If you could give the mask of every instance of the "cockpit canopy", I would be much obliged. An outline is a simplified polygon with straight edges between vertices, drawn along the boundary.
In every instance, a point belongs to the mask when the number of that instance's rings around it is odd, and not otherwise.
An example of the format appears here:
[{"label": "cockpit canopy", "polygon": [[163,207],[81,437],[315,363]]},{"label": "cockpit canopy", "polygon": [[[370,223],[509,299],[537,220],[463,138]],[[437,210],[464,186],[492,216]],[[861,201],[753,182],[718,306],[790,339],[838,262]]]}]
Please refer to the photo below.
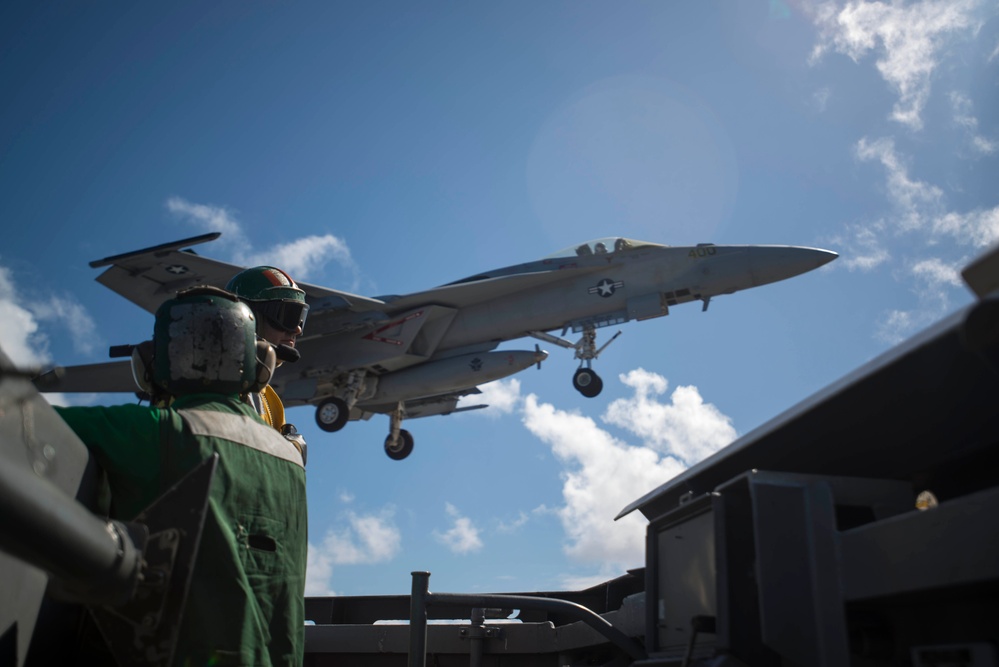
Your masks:
[{"label": "cockpit canopy", "polygon": [[641,247],[658,246],[656,244],[620,237],[606,237],[566,248],[548,256],[544,259],[551,259],[569,257],[578,257],[626,251]]}]

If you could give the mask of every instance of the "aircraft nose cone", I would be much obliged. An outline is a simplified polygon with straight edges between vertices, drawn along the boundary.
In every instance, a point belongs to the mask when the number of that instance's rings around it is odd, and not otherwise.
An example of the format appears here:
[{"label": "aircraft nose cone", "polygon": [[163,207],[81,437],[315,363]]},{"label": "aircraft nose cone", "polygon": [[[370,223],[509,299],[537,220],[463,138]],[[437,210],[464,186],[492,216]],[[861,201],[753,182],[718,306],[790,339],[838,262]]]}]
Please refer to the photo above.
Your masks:
[{"label": "aircraft nose cone", "polygon": [[750,256],[750,264],[754,287],[790,278],[818,268],[836,259],[839,255],[835,252],[814,248],[786,246],[753,247]]}]

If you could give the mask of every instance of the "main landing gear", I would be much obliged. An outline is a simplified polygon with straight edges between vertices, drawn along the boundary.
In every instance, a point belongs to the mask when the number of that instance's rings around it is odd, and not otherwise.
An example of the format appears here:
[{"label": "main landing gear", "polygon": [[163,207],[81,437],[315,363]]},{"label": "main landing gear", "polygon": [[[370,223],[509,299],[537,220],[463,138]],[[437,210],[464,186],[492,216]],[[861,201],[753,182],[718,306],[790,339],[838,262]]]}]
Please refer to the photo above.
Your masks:
[{"label": "main landing gear", "polygon": [[315,417],[317,425],[323,430],[327,432],[335,432],[340,430],[346,425],[349,415],[349,407],[345,401],[337,397],[331,397],[320,403],[317,408]]},{"label": "main landing gear", "polygon": [[404,414],[404,404],[400,401],[396,408],[389,414],[390,420],[390,432],[385,441],[384,448],[387,455],[394,460],[402,460],[409,456],[412,452],[414,447],[414,438],[407,430],[400,428]]},{"label": "main landing gear", "polygon": [[597,358],[603,350],[621,334],[620,330],[598,349],[596,345],[596,333],[594,325],[586,325],[583,329],[583,334],[579,341],[574,344],[562,338],[540,331],[528,332],[531,336],[575,351],[575,358],[580,359],[580,366],[573,375],[572,383],[574,388],[584,396],[590,398],[596,397],[603,390],[603,383],[600,377],[591,367],[592,360]]},{"label": "main landing gear", "polygon": [[[404,412],[403,403],[399,403],[395,410],[390,413],[390,431],[384,442],[385,453],[393,460],[403,460],[411,454],[414,448],[414,438],[410,432],[401,428]],[[350,409],[346,401],[338,397],[329,397],[318,405],[315,417],[317,425],[325,432],[335,432],[341,430],[346,424],[349,417]]]}]

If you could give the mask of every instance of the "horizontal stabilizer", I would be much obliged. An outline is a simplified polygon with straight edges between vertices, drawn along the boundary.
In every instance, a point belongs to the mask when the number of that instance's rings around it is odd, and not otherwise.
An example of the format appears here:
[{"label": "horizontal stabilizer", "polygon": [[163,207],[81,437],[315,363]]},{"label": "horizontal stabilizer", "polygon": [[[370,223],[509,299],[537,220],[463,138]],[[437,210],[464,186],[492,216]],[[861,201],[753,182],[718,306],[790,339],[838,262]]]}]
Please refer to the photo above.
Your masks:
[{"label": "horizontal stabilizer", "polygon": [[212,241],[218,238],[222,232],[213,232],[198,236],[158,245],[143,249],[108,257],[101,260],[94,260],[88,264],[93,268],[97,268],[119,264],[130,258],[153,254],[162,254],[188,246]]},{"label": "horizontal stabilizer", "polygon": [[54,368],[34,379],[35,386],[42,392],[87,393],[94,392],[133,393],[139,390],[133,377],[130,361],[116,361],[85,365]]}]

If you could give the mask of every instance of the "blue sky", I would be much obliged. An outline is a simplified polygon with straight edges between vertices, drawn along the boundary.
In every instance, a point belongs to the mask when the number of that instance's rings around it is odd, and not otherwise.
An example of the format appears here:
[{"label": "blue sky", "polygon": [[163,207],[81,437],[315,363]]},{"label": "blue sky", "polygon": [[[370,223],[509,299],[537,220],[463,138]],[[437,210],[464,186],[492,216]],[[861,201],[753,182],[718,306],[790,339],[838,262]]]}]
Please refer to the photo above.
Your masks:
[{"label": "blue sky", "polygon": [[[501,266],[528,261],[583,240],[614,235],[674,245],[702,242],[812,245],[837,251],[841,259],[803,277],[715,300],[706,314],[695,305],[675,308],[667,318],[629,324],[595,364],[606,386],[597,399],[584,399],[571,388],[572,354],[553,347],[543,367],[485,387],[490,410],[406,422],[417,443],[410,459],[393,463],[381,451],[388,420],[352,423],[335,435],[318,431],[310,407],[288,411],[309,442],[310,572],[311,594],[405,594],[412,570],[431,570],[434,591],[516,591],[578,588],[642,565],[643,519],[611,520],[628,502],[972,299],[957,270],[999,239],[999,10],[994,1],[820,2],[741,2],[271,3],[5,3],[0,10],[0,212],[0,346],[20,364],[41,366],[102,361],[108,345],[148,339],[153,318],[96,283],[88,261],[213,230],[224,235],[198,252],[241,264],[278,263],[299,280],[374,296],[421,290]],[[53,396],[76,403],[122,402],[129,396]],[[514,341],[501,349],[532,349],[534,341]]]}]

